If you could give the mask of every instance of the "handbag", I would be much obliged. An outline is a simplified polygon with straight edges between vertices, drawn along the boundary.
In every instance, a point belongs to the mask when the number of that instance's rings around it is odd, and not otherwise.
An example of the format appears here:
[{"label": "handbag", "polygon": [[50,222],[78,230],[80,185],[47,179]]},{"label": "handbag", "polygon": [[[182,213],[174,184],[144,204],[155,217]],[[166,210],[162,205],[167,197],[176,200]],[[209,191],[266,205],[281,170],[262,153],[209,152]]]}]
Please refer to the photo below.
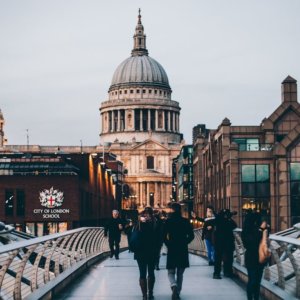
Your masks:
[{"label": "handbag", "polygon": [[130,236],[129,243],[129,250],[133,252],[137,252],[141,250],[142,246],[142,232],[140,230],[140,226],[135,226],[137,227],[134,227]]},{"label": "handbag", "polygon": [[263,230],[262,237],[259,246],[259,262],[260,264],[264,264],[268,261],[271,256],[271,251],[268,246],[267,239],[267,230]]}]

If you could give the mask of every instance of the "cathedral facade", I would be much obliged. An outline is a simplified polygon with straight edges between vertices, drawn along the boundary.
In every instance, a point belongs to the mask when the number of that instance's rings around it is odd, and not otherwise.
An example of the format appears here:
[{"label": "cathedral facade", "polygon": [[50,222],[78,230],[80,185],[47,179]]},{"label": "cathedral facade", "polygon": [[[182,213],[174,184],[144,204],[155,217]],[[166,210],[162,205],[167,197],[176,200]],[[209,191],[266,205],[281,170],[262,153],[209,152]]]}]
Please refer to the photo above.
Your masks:
[{"label": "cathedral facade", "polygon": [[167,75],[163,67],[155,60],[149,56],[146,46],[146,37],[139,13],[134,35],[134,46],[130,56],[119,65],[114,73],[108,93],[108,100],[101,103],[100,111],[102,128],[100,135],[102,144],[106,151],[114,153],[124,164],[126,171],[125,179],[124,208],[141,208],[150,205],[156,208],[164,208],[172,197],[172,159],[178,155],[181,147],[182,137],[180,133],[180,108],[179,103],[171,99],[172,92]]}]

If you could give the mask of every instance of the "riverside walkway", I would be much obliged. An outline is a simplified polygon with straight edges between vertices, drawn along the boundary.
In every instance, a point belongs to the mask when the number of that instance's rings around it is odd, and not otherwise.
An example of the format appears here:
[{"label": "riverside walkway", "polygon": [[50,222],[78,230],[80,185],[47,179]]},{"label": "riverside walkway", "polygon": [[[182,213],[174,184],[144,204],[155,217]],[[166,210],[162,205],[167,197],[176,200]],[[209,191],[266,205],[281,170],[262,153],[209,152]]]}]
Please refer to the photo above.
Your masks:
[{"label": "riverside walkway", "polygon": [[[138,283],[139,277],[139,273],[136,261],[133,258],[133,254],[126,252],[121,253],[119,261],[112,258],[108,258],[100,263],[93,266],[83,275],[78,278],[66,289],[61,293],[55,297],[55,299],[66,300],[92,299],[99,300],[142,300],[140,288]],[[190,268],[187,268],[184,274],[183,291],[182,289],[181,300],[222,299],[240,300],[247,299],[246,294],[245,287],[240,285],[237,281],[227,278],[220,280],[212,279],[213,267],[208,266],[207,260],[195,255],[190,255]],[[162,255],[160,263],[160,271],[155,271],[156,279],[154,290],[154,295],[156,300],[160,300],[171,299],[171,292],[165,267],[166,263],[166,256]]]}]

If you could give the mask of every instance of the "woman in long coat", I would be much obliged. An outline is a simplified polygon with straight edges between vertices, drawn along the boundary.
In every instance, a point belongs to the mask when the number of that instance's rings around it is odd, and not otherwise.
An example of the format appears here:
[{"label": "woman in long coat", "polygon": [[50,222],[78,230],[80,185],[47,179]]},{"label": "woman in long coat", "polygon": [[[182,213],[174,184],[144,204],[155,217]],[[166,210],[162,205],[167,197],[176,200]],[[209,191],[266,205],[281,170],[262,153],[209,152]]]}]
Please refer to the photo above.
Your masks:
[{"label": "woman in long coat", "polygon": [[179,299],[179,295],[182,289],[183,275],[185,268],[189,267],[188,245],[194,238],[193,229],[188,219],[181,217],[181,208],[180,204],[176,203],[172,203],[171,207],[173,212],[170,216],[166,221],[164,228],[164,242],[168,248],[167,261],[168,276],[170,283],[172,291],[172,299]]},{"label": "woman in long coat", "polygon": [[[143,295],[143,299],[154,299],[153,292],[154,285],[155,281],[155,275],[154,273],[155,263],[159,247],[162,239],[161,234],[162,236],[160,225],[155,218],[153,214],[153,209],[150,207],[146,207],[144,211],[140,215],[138,224],[135,229],[139,231],[139,245],[138,249],[132,249],[134,252],[134,257],[137,261],[140,273],[140,277],[139,281],[141,289]],[[148,291],[148,298],[147,298],[147,289]]]},{"label": "woman in long coat", "polygon": [[246,249],[245,256],[245,265],[247,269],[248,276],[247,291],[247,300],[258,300],[260,292],[260,285],[264,268],[267,263],[259,263],[259,245],[262,238],[262,232],[268,229],[267,224],[264,220],[263,222],[260,214],[255,212],[249,211],[245,218],[243,226],[243,230],[241,235],[243,243]]}]

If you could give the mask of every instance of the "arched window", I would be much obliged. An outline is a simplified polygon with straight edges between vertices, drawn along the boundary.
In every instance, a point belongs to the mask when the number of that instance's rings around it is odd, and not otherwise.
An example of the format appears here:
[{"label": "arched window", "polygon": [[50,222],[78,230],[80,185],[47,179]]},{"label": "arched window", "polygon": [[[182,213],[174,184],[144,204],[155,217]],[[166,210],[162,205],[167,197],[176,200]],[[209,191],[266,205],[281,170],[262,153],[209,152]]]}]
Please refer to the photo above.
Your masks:
[{"label": "arched window", "polygon": [[147,156],[147,169],[154,169],[154,157],[152,156]]}]

